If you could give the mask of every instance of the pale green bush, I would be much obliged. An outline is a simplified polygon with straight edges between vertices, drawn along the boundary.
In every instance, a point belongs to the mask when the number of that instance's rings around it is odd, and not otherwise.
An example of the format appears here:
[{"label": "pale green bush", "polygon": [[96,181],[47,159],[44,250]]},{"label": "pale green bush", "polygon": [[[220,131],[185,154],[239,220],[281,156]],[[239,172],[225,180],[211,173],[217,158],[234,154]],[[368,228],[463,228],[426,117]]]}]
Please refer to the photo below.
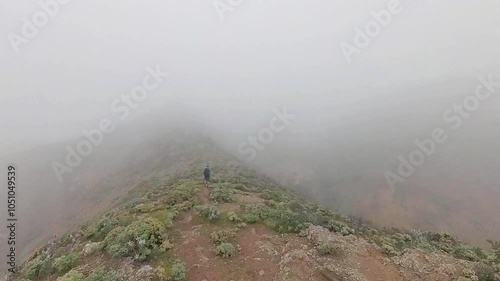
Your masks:
[{"label": "pale green bush", "polygon": [[84,275],[80,272],[76,270],[71,270],[63,276],[58,278],[57,277],[57,281],[84,281]]},{"label": "pale green bush", "polygon": [[75,253],[70,253],[70,254],[56,258],[53,263],[53,267],[59,272],[67,271],[68,270],[72,268],[75,264],[79,262],[80,258],[81,258],[79,254]]},{"label": "pale green bush", "polygon": [[201,216],[207,218],[211,221],[213,221],[217,219],[219,217],[220,213],[216,205],[199,205],[201,206],[196,206],[195,208]]},{"label": "pale green bush", "polygon": [[140,261],[143,261],[156,252],[160,250],[160,246],[163,242],[163,231],[162,233],[163,225],[157,219],[151,218],[146,218],[140,221],[136,221],[126,227],[117,227],[110,232],[105,239],[107,252],[113,257],[131,256]]},{"label": "pale green bush", "polygon": [[223,242],[217,246],[215,251],[217,255],[222,257],[225,258],[231,257],[235,255],[236,251],[235,247],[230,243],[226,242]]}]

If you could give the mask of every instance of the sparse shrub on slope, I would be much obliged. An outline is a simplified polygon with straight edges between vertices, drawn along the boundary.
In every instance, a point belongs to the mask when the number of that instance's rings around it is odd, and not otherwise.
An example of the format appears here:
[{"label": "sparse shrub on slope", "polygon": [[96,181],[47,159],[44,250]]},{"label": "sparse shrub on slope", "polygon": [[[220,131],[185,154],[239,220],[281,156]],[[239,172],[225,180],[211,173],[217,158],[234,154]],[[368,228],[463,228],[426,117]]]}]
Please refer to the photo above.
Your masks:
[{"label": "sparse shrub on slope", "polygon": [[99,268],[91,273],[85,280],[86,281],[123,281],[123,277],[122,279],[115,271],[111,270],[112,271],[107,271],[103,268]]},{"label": "sparse shrub on slope", "polygon": [[487,241],[491,246],[493,250],[500,250],[500,241],[496,241],[489,239]]},{"label": "sparse shrub on slope", "polygon": [[81,257],[79,254],[75,253],[70,253],[70,254],[56,258],[53,263],[53,267],[59,272],[67,271],[68,270],[74,267],[75,264],[78,263]]},{"label": "sparse shrub on slope", "polygon": [[67,234],[62,235],[58,240],[57,243],[59,247],[63,247],[71,243],[72,243],[73,240],[71,235],[66,233]]},{"label": "sparse shrub on slope", "polygon": [[118,221],[114,218],[113,219],[113,214],[107,214],[107,215],[95,223],[89,223],[82,226],[81,231],[84,237],[93,241],[100,241],[104,239],[108,233],[118,225]]},{"label": "sparse shrub on slope", "polygon": [[[413,229],[409,231],[409,234],[404,234],[404,236],[408,238],[404,239],[408,242],[414,242],[417,244],[427,243],[427,238],[424,232],[423,232],[419,229]],[[402,233],[397,233],[400,234]]]},{"label": "sparse shrub on slope", "polygon": [[172,280],[177,281],[181,281],[185,280],[186,276],[185,264],[178,260],[172,266],[170,271]]},{"label": "sparse shrub on slope", "polygon": [[290,191],[279,188],[273,188],[271,189],[264,189],[264,191],[261,195],[261,198],[269,200],[273,200],[277,202],[285,202],[293,200],[291,199],[296,199],[290,193]]},{"label": "sparse shrub on slope", "polygon": [[172,206],[181,203],[185,201],[191,200],[198,190],[199,183],[195,181],[189,180],[182,180],[184,181],[179,181],[178,184],[167,193],[167,203]]},{"label": "sparse shrub on slope", "polygon": [[280,233],[297,233],[306,228],[307,223],[309,223],[308,218],[300,213],[295,212],[289,209],[285,203],[277,203],[274,201],[270,201],[268,206],[262,203],[247,205],[242,205],[241,207],[245,213],[242,218],[245,223],[254,223],[258,221],[263,221],[267,225]]},{"label": "sparse shrub on slope", "polygon": [[392,256],[401,253],[404,249],[413,248],[425,249],[431,251],[442,251],[453,254],[457,258],[472,261],[477,261],[483,258],[486,258],[486,254],[481,249],[463,244],[459,243],[454,237],[446,233],[437,233],[429,231],[411,230],[406,233],[402,231],[386,233],[388,232],[380,234],[376,231],[372,229],[368,234],[370,240],[375,242],[384,249],[387,254]]},{"label": "sparse shrub on slope", "polygon": [[260,219],[257,215],[250,213],[249,214],[245,214],[243,217],[243,221],[250,224],[258,222]]},{"label": "sparse shrub on slope", "polygon": [[298,233],[306,228],[306,224],[300,219],[299,214],[292,211],[284,206],[278,206],[275,208],[270,210],[268,215],[268,219],[266,220],[266,224],[275,230],[280,233]]},{"label": "sparse shrub on slope", "polygon": [[186,201],[182,203],[174,205],[175,208],[180,211],[188,211],[192,209],[195,206],[200,204],[197,198],[195,198],[190,201]]},{"label": "sparse shrub on slope", "polygon": [[142,203],[138,205],[133,209],[137,212],[142,213],[148,213],[152,212],[156,210],[155,204],[153,203]]},{"label": "sparse shrub on slope", "polygon": [[228,217],[229,221],[237,223],[242,222],[242,220],[237,214],[233,212],[229,212],[228,215]]},{"label": "sparse shrub on slope", "polygon": [[328,227],[330,230],[330,231],[342,234],[344,236],[346,236],[351,234],[355,235],[355,231],[345,223],[340,221],[334,220],[333,219],[328,222]]},{"label": "sparse shrub on slope", "polygon": [[179,213],[177,210],[169,210],[165,211],[165,222],[164,220],[165,226],[169,228],[173,226],[173,222],[175,218],[176,218]]},{"label": "sparse shrub on slope", "polygon": [[168,264],[162,266],[158,266],[155,270],[155,273],[157,277],[160,281],[183,281],[186,279],[186,275],[185,264],[181,261],[176,259],[172,265]]},{"label": "sparse shrub on slope", "polygon": [[460,244],[456,238],[451,235],[447,233],[437,233],[429,231],[427,231],[423,233],[429,243],[436,249],[437,249],[450,253],[453,251],[454,247],[458,246]]},{"label": "sparse shrub on slope", "polygon": [[500,279],[495,276],[496,275],[495,268],[492,266],[483,263],[479,263],[474,267],[474,271],[479,280],[480,281],[499,281]]},{"label": "sparse shrub on slope", "polygon": [[237,235],[234,229],[228,229],[226,230],[220,230],[212,232],[210,236],[211,241],[215,244],[220,244],[224,242],[226,242],[231,238]]},{"label": "sparse shrub on slope", "polygon": [[227,188],[222,188],[219,187],[212,189],[210,193],[210,197],[213,201],[220,202],[233,202],[235,201],[234,194],[234,190]]},{"label": "sparse shrub on slope", "polygon": [[85,281],[83,273],[80,272],[76,270],[71,270],[63,276],[58,278],[57,277],[57,281]]},{"label": "sparse shrub on slope", "polygon": [[381,247],[382,247],[384,253],[388,255],[389,256],[395,256],[401,254],[391,245],[393,244],[387,243],[383,243]]},{"label": "sparse shrub on slope", "polygon": [[490,259],[493,262],[499,264],[500,267],[500,243],[499,241],[487,240],[488,243],[490,243],[493,251],[491,256]]},{"label": "sparse shrub on slope", "polygon": [[268,218],[269,216],[270,208],[264,204],[262,203],[258,203],[256,204],[255,204],[243,206],[243,207],[248,215],[249,214],[256,216],[259,220],[264,220]]},{"label": "sparse shrub on slope", "polygon": [[107,252],[113,257],[131,256],[138,260],[143,261],[160,249],[160,246],[163,242],[163,231],[162,233],[163,225],[157,219],[149,218],[145,218],[134,222],[126,227],[118,227],[112,230],[105,239]]},{"label": "sparse shrub on slope", "polygon": [[155,272],[156,277],[161,281],[168,281],[170,279],[169,272],[166,268],[162,266],[157,266],[159,267],[156,267],[154,272]]},{"label": "sparse shrub on slope", "polygon": [[197,206],[194,208],[198,211],[199,215],[208,219],[211,221],[214,221],[219,217],[220,213],[216,205],[199,205],[201,206]]},{"label": "sparse shrub on slope", "polygon": [[475,262],[480,260],[480,259],[472,247],[468,245],[459,245],[454,249],[453,254],[456,258],[470,261]]},{"label": "sparse shrub on slope", "polygon": [[28,262],[22,271],[22,275],[28,278],[33,280],[37,280],[52,273],[52,260],[49,255],[44,253],[38,256],[32,260]]},{"label": "sparse shrub on slope", "polygon": [[[127,197],[123,199],[124,201],[125,202],[121,205],[120,209],[125,210],[133,209],[136,206],[143,203],[147,202],[148,200],[144,198],[137,198],[139,197],[133,198],[127,198]],[[132,196],[129,193],[128,197]]]},{"label": "sparse shrub on slope", "polygon": [[232,188],[243,191],[250,192],[254,191],[254,190],[250,188],[243,184],[239,183],[232,186],[234,187]]},{"label": "sparse shrub on slope", "polygon": [[342,251],[340,247],[336,245],[331,241],[324,241],[318,245],[318,251],[323,255],[337,255],[341,254]]},{"label": "sparse shrub on slope", "polygon": [[230,243],[228,242],[223,242],[217,246],[215,251],[216,255],[226,258],[231,257],[235,255],[236,251],[235,247]]}]

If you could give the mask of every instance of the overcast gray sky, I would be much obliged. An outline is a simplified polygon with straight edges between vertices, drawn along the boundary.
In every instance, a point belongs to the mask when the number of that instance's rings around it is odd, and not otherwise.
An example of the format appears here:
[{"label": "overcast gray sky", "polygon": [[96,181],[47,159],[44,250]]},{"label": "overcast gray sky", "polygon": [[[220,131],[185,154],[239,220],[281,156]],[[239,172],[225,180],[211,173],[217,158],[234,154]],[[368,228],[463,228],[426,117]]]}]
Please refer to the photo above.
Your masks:
[{"label": "overcast gray sky", "polygon": [[3,143],[30,144],[37,141],[50,141],[80,134],[82,128],[95,126],[94,121],[111,114],[110,103],[137,85],[146,73],[145,67],[158,65],[171,76],[143,102],[134,114],[139,115],[163,104],[178,102],[185,104],[215,104],[221,107],[205,115],[216,116],[225,108],[267,113],[275,106],[310,103],[317,104],[334,104],[337,108],[351,104],[414,94],[431,96],[445,93],[400,92],[401,90],[453,79],[475,81],[476,76],[499,70],[500,20],[497,14],[500,3],[494,0],[474,1],[401,1],[402,12],[393,16],[391,21],[362,53],[354,55],[351,64],[347,63],[339,47],[343,41],[352,44],[356,27],[364,27],[372,18],[371,12],[386,9],[389,1],[254,1],[246,0],[226,13],[221,21],[214,7],[214,1],[131,1],[88,1],[72,0],[60,7],[60,11],[26,44],[19,45],[19,53],[15,53],[8,36],[10,32],[22,35],[23,17],[30,19],[41,7],[34,1],[0,1],[0,32],[4,39],[0,41],[0,112],[2,136],[9,135]]}]

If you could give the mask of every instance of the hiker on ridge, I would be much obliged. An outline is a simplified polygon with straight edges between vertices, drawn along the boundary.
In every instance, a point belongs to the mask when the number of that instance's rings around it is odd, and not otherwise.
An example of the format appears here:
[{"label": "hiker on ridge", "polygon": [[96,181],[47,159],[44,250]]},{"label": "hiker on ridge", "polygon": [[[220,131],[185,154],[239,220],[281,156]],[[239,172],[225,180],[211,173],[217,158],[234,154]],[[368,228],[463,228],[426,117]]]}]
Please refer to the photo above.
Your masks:
[{"label": "hiker on ridge", "polygon": [[211,174],[211,170],[209,169],[209,165],[207,165],[203,172],[204,178],[204,183],[207,188],[208,186],[208,182],[209,184]]}]

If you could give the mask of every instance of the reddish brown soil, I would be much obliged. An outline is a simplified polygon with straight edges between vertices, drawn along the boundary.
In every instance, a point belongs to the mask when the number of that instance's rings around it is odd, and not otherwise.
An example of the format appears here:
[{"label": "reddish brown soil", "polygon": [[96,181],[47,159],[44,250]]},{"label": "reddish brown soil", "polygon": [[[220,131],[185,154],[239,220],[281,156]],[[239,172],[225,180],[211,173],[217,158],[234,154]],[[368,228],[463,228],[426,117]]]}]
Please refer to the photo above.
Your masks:
[{"label": "reddish brown soil", "polygon": [[[277,275],[279,271],[278,263],[281,257],[271,255],[259,249],[257,242],[267,235],[276,235],[273,231],[260,224],[251,225],[244,229],[237,232],[236,236],[231,242],[237,249],[237,253],[235,257],[227,258],[216,256],[214,250],[216,246],[209,239],[211,232],[219,229],[228,228],[233,228],[234,225],[225,226],[211,224],[201,220],[193,210],[180,216],[178,225],[176,227],[181,231],[177,242],[175,240],[174,255],[179,257],[182,261],[186,263],[187,277],[188,280],[259,280],[265,281],[274,279]],[[199,198],[205,204],[210,202],[208,189],[202,186]]]},{"label": "reddish brown soil", "polygon": [[358,261],[360,265],[360,272],[364,274],[371,281],[397,281],[402,280],[402,278],[396,267],[394,265],[390,264],[385,265],[383,261],[385,257],[383,254],[372,248],[368,250],[369,255],[359,257]]}]

